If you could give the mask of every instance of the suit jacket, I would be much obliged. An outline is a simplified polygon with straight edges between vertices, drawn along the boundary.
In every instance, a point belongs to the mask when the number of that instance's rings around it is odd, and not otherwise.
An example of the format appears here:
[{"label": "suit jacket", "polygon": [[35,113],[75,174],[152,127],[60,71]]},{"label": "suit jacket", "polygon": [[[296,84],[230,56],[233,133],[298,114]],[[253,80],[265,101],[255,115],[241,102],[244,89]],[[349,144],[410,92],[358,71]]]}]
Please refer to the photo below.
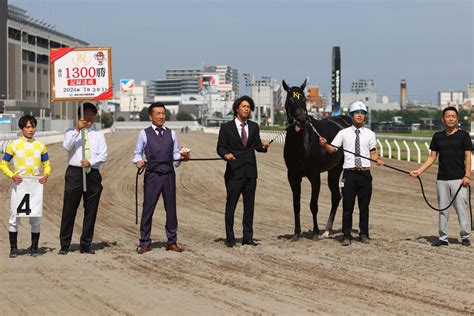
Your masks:
[{"label": "suit jacket", "polygon": [[221,126],[218,139],[217,148],[217,152],[220,157],[224,158],[224,155],[232,152],[236,159],[227,161],[226,171],[224,177],[226,178],[241,178],[246,177],[253,178],[257,178],[257,165],[256,161],[255,150],[261,152],[266,152],[267,148],[263,148],[259,134],[259,125],[247,119],[248,129],[248,137],[246,147],[243,144],[234,120],[231,120]]}]

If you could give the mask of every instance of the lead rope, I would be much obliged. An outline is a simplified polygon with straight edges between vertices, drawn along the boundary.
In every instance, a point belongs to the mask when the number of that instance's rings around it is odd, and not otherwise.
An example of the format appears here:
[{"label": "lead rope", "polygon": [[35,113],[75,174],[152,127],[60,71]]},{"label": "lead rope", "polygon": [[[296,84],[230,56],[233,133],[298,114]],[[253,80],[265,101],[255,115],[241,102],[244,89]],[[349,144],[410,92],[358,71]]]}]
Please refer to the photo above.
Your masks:
[{"label": "lead rope", "polygon": [[[421,189],[423,197],[427,205],[432,209],[438,212],[444,211],[450,208],[454,202],[463,185],[462,186],[462,181],[455,194],[453,198],[447,207],[443,208],[436,208],[431,205],[428,200],[424,191],[424,187],[420,175],[417,178],[419,182]],[[341,146],[339,147],[328,143],[329,145],[354,155],[371,161],[376,163],[376,160],[361,155],[345,149]],[[474,221],[472,216],[471,197],[471,189],[469,185],[469,204],[471,219],[471,230],[474,230]],[[408,171],[404,170],[385,164],[383,166],[409,175],[410,173]],[[310,121],[308,121],[313,130],[320,138],[322,137]]]},{"label": "lead rope", "polygon": [[[181,159],[176,159],[165,161],[149,161],[144,163],[146,164],[142,167],[137,169],[136,177],[135,190],[136,204],[136,220],[135,222],[137,226],[138,224],[138,181],[139,175],[140,175],[145,171],[147,163],[148,164],[159,164],[170,163],[180,161],[184,161],[184,159],[180,158]],[[187,160],[190,161],[206,161],[221,160],[225,160],[222,158],[191,158]]]}]

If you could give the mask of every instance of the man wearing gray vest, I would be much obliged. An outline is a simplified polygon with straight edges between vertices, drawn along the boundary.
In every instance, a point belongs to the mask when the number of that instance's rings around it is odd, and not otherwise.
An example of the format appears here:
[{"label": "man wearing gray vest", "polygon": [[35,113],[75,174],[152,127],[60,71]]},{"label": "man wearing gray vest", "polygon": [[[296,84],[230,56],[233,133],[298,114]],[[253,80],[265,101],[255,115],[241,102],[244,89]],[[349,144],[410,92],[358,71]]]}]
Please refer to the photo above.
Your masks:
[{"label": "man wearing gray vest", "polygon": [[[174,167],[178,167],[181,159],[187,160],[190,156],[182,156],[179,151],[176,132],[164,126],[166,114],[165,105],[158,102],[149,106],[149,117],[152,122],[151,126],[141,131],[140,132],[134,154],[133,162],[139,169],[146,166],[144,181],[144,198],[143,209],[140,228],[140,235],[139,246],[137,251],[140,255],[151,250],[151,233],[152,219],[156,205],[161,194],[163,195],[164,205],[166,213],[166,222],[165,226],[167,238],[168,239],[166,249],[171,251],[182,252],[182,249],[177,242],[177,230],[178,224],[176,210],[176,178]],[[143,161],[143,154],[145,154],[147,162]]]}]

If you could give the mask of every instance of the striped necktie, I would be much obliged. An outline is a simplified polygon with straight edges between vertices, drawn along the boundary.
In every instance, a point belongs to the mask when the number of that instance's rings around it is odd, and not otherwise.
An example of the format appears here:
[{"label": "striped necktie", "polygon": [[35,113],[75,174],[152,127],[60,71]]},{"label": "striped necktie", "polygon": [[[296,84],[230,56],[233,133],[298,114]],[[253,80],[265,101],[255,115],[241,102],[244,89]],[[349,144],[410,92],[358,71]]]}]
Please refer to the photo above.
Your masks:
[{"label": "striped necktie", "polygon": [[[360,155],[360,138],[359,133],[360,135],[360,130],[358,129],[355,130],[356,136],[355,147],[355,151],[356,155]],[[362,164],[361,159],[359,156],[355,156],[355,167],[358,168],[362,168]]]}]

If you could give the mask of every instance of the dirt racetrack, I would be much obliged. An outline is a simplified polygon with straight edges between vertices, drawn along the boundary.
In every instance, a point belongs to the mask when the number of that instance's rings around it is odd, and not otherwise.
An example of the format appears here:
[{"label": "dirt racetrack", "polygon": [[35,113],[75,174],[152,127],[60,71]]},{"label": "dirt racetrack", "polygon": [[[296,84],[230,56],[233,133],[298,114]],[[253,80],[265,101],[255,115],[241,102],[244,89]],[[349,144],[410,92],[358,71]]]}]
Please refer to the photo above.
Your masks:
[{"label": "dirt racetrack", "polygon": [[[8,259],[9,247],[7,230],[10,180],[2,176],[0,183],[1,200],[0,235],[0,315],[37,314],[275,314],[474,314],[474,247],[461,247],[457,217],[453,209],[449,226],[450,247],[435,248],[430,245],[437,235],[437,214],[424,204],[417,180],[387,168],[373,168],[374,188],[370,211],[371,245],[363,245],[355,240],[350,247],[341,247],[337,239],[341,228],[341,205],[335,218],[336,237],[320,240],[304,238],[297,242],[290,242],[294,222],[291,196],[282,155],[283,145],[273,144],[267,154],[257,154],[259,173],[254,224],[254,237],[262,243],[259,247],[241,246],[231,249],[225,247],[224,213],[225,193],[223,177],[225,163],[220,161],[200,162],[187,162],[177,169],[177,187],[179,230],[178,240],[185,249],[183,253],[165,252],[164,211],[161,199],[155,213],[152,234],[154,250],[141,256],[136,253],[139,227],[135,225],[135,167],[130,163],[138,132],[119,132],[107,135],[110,159],[101,169],[104,187],[94,238],[95,255],[79,254],[78,245],[82,222],[82,209],[77,215],[72,250],[67,256],[59,256],[59,231],[62,203],[66,154],[60,144],[49,146],[53,172],[45,188],[40,257],[34,258],[26,254],[30,243],[30,228],[27,221],[23,221],[19,233],[19,244],[22,254],[15,259]],[[194,132],[178,135],[180,143],[191,146],[193,158],[215,157],[216,135]],[[304,179],[302,197],[302,229],[311,230],[311,214],[309,210],[309,182]],[[320,196],[319,224],[322,230],[327,219],[329,207],[329,190],[323,184]],[[423,176],[431,202],[436,203],[434,179],[436,167]],[[242,203],[236,211],[235,229],[237,237],[241,236]],[[387,163],[404,169],[413,169],[417,164],[392,160]],[[354,216],[355,229],[358,224],[357,209]]]}]

